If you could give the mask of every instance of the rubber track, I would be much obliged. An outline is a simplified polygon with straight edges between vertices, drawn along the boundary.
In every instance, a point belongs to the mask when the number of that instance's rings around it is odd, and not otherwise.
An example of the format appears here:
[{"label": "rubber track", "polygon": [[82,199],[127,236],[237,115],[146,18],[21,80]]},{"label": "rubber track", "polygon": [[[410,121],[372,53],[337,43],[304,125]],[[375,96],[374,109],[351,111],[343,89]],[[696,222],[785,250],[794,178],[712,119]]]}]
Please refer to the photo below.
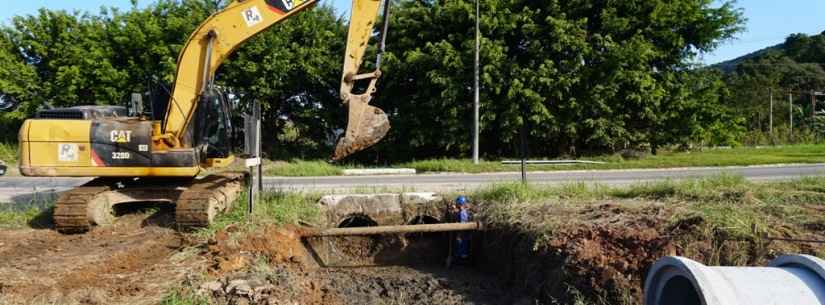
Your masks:
[{"label": "rubber track", "polygon": [[182,193],[176,204],[176,222],[179,228],[183,230],[209,226],[216,215],[229,209],[234,201],[242,190],[242,185],[245,178],[244,173],[228,172],[209,176],[195,182]]},{"label": "rubber track", "polygon": [[107,186],[101,186],[94,180],[84,185],[62,193],[55,203],[53,218],[56,230],[62,233],[68,234],[83,233],[89,231],[91,224],[90,220],[88,216],[89,206],[99,194],[103,193],[111,189]]}]

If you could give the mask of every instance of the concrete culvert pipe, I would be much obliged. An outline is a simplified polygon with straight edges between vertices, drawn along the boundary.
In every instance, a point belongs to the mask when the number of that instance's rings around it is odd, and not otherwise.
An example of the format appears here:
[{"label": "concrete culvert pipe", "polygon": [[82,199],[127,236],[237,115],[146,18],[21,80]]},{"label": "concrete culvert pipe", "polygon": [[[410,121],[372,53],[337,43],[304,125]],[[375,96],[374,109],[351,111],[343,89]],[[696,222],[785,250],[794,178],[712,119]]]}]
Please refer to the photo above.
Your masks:
[{"label": "concrete culvert pipe", "polygon": [[816,257],[804,255],[787,255],[773,260],[768,267],[727,267],[705,266],[695,261],[681,257],[665,257],[658,261],[649,272],[645,285],[645,305],[825,305],[825,261]]}]

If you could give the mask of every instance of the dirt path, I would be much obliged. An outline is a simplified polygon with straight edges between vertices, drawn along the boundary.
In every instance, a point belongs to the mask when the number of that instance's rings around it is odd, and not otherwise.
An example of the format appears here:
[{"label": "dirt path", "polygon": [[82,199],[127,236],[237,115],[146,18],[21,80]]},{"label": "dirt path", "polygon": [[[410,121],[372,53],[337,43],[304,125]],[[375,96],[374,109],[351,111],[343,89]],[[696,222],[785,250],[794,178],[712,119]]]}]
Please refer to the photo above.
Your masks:
[{"label": "dirt path", "polygon": [[184,245],[183,237],[167,226],[170,222],[171,213],[162,211],[155,214],[137,214],[121,217],[115,225],[107,228],[98,228],[85,235],[62,235],[50,230],[0,230],[0,304],[157,304],[164,295],[168,287],[178,285],[186,274],[197,268],[197,258],[188,251],[181,251]]}]

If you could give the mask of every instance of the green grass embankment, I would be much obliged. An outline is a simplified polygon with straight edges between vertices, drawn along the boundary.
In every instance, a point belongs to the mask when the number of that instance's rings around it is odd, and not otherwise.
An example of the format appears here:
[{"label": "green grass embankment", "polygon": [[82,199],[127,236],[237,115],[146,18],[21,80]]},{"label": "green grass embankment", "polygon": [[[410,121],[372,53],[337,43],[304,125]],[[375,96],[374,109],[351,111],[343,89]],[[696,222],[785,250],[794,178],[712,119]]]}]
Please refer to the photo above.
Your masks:
[{"label": "green grass embankment", "polygon": [[[649,155],[634,159],[627,159],[617,154],[582,158],[580,160],[605,162],[605,164],[541,165],[528,165],[527,170],[532,171],[594,170],[701,167],[746,166],[756,165],[825,163],[825,143],[815,145],[797,145],[757,148],[749,147],[722,149],[712,149],[695,152],[663,152],[657,155]],[[406,162],[389,166],[393,168],[414,168],[420,173],[483,173],[520,171],[520,165],[505,165],[498,161],[483,161],[474,165],[471,159],[449,159],[445,158]],[[335,176],[342,175],[344,169],[364,168],[356,165],[335,165],[322,161],[291,160],[287,161],[265,162],[265,174],[272,176]]]}]

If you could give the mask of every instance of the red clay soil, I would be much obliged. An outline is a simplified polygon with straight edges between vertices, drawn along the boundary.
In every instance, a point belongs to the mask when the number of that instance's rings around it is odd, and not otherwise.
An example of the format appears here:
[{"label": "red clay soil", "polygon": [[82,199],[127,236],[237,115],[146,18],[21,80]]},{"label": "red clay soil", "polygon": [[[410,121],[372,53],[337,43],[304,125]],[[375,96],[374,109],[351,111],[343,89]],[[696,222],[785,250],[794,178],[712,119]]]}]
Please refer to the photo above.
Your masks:
[{"label": "red clay soil", "polygon": [[170,213],[159,213],[161,220],[148,215],[130,215],[120,218],[115,226],[98,228],[85,235],[63,235],[51,230],[0,230],[0,304],[157,304],[169,288],[179,284],[187,273],[199,267],[198,259],[180,252],[184,244],[183,237],[171,229],[156,225],[157,221],[169,223]]},{"label": "red clay soil", "polygon": [[[815,254],[817,250],[807,243],[763,242],[756,240],[745,240],[719,235],[706,227],[706,220],[699,217],[684,217],[674,222],[674,206],[652,202],[622,202],[597,202],[570,207],[555,205],[537,206],[525,209],[516,224],[492,224],[493,231],[485,236],[482,267],[486,272],[498,274],[501,281],[528,288],[527,294],[533,296],[538,304],[574,304],[577,300],[589,303],[618,305],[641,304],[644,278],[650,266],[663,256],[678,255],[715,265],[765,265],[771,258],[783,253],[798,253]],[[823,232],[797,231],[795,235],[822,240]],[[546,222],[555,222],[553,231],[540,225]]]}]

